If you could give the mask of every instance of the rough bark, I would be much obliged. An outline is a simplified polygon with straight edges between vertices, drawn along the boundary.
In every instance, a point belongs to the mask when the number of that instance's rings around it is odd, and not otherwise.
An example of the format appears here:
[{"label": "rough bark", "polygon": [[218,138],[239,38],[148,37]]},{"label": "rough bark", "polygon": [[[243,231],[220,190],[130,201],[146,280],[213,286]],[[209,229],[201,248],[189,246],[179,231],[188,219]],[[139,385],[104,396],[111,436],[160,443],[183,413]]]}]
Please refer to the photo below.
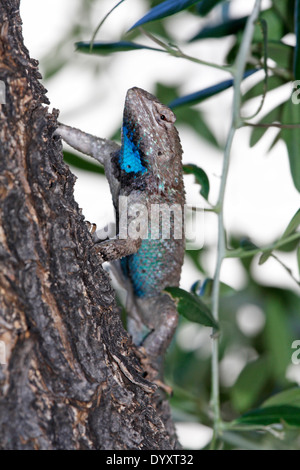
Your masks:
[{"label": "rough bark", "polygon": [[83,216],[73,197],[74,176],[62,159],[61,140],[53,138],[57,113],[48,113],[46,92],[39,80],[38,63],[30,57],[23,43],[18,0],[0,0],[0,80],[4,81],[6,89],[6,104],[0,105],[0,338],[6,349],[6,365],[0,365],[0,448],[8,449],[172,449],[178,446],[168,404],[159,394],[148,391],[136,351],[121,323],[113,292],[107,275],[100,264]]}]

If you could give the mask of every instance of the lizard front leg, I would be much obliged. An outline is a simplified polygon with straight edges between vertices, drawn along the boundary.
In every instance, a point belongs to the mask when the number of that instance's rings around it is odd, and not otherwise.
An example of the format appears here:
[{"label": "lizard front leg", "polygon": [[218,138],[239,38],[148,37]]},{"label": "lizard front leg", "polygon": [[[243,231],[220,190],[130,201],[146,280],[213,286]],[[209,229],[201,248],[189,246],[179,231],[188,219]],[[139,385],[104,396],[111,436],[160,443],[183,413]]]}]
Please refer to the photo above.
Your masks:
[{"label": "lizard front leg", "polygon": [[122,239],[117,237],[97,243],[94,246],[97,253],[101,255],[102,262],[109,261],[113,261],[130,255],[131,254],[136,253],[141,243],[141,239],[130,239],[132,238]]}]

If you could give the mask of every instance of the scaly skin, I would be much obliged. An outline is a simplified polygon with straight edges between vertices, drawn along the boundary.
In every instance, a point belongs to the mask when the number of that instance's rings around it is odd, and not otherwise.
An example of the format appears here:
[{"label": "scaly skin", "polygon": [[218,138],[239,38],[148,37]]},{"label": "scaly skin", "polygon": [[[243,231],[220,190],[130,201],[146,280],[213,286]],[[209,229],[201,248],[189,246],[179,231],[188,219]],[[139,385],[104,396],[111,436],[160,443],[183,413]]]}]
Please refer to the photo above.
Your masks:
[{"label": "scaly skin", "polygon": [[[141,231],[138,237],[129,236],[125,238],[118,237],[97,244],[97,250],[105,262],[121,259],[121,278],[128,292],[129,329],[134,341],[145,348],[148,360],[155,371],[159,370],[163,355],[173,336],[178,320],[178,316],[175,304],[168,295],[161,293],[166,286],[178,286],[179,282],[184,253],[183,212],[185,200],[182,167],[182,150],[178,133],[174,125],[175,117],[172,111],[158,101],[156,97],[141,89],[135,87],[127,91],[124,110],[122,130],[122,145],[120,150],[106,153],[96,158],[103,163],[110,187],[119,225],[119,234],[130,230],[136,218],[135,204],[142,204],[149,217],[141,226]],[[151,239],[151,211],[159,205],[166,210],[155,239]],[[126,199],[128,217],[123,226],[124,212],[120,205],[120,196]],[[61,135],[68,142],[68,128],[64,126]],[[163,239],[162,234],[168,227],[170,223],[170,237]],[[81,133],[81,139],[84,143],[84,149],[87,154],[87,138],[83,138]],[[105,141],[99,138],[99,147],[102,151]],[[174,234],[174,226],[181,228],[181,233]],[[93,157],[97,145],[93,136]],[[170,219],[168,211],[172,206],[174,210]],[[144,326],[149,333],[145,338]],[[110,149],[114,149],[112,143],[108,142]]]}]

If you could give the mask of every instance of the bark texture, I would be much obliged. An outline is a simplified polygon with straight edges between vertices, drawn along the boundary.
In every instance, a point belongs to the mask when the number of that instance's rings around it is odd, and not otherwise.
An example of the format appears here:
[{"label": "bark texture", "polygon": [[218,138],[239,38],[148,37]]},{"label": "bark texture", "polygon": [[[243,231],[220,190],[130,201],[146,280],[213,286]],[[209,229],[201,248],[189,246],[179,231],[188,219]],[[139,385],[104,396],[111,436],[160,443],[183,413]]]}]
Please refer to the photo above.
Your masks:
[{"label": "bark texture", "polygon": [[168,404],[158,393],[150,391],[148,382],[144,379],[136,351],[121,323],[113,292],[107,275],[100,265],[82,214],[73,197],[74,176],[62,159],[61,140],[53,138],[57,113],[48,113],[46,92],[39,80],[38,63],[30,57],[23,43],[18,0],[0,0],[0,78],[6,85],[6,104],[0,105],[0,343],[5,346],[6,364],[0,365],[0,449],[172,449],[178,447]]}]

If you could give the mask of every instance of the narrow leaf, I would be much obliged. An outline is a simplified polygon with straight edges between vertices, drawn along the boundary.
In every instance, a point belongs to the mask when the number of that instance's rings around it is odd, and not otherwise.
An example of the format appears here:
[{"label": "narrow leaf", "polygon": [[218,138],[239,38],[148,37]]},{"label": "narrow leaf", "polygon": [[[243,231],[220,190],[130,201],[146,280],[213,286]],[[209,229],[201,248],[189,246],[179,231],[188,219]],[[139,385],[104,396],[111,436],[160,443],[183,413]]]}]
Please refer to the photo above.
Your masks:
[{"label": "narrow leaf", "polygon": [[295,24],[296,46],[294,52],[294,56],[293,69],[295,81],[300,79],[300,0],[296,0],[295,3],[295,13],[294,18]]},{"label": "narrow leaf", "polygon": [[269,353],[270,361],[268,371],[277,382],[285,385],[286,383],[285,373],[288,366],[291,362],[291,346],[293,338],[289,323],[287,321],[287,313],[286,306],[283,301],[280,300],[280,297],[276,297],[268,296],[265,300],[265,307],[266,321],[264,331],[264,343],[266,348]]},{"label": "narrow leaf", "polygon": [[[229,79],[212,86],[193,93],[188,95],[183,96],[175,99],[169,103],[169,107],[173,109],[180,106],[187,105],[194,105],[199,103],[233,86],[233,80]],[[250,76],[260,69],[252,69],[244,72],[244,79]]]},{"label": "narrow leaf", "polygon": [[209,308],[203,303],[199,297],[180,288],[176,287],[169,287],[164,289],[168,293],[169,293],[176,303],[178,312],[180,314],[186,318],[190,321],[198,323],[218,330],[220,328],[212,315]]},{"label": "narrow leaf", "polygon": [[[282,405],[289,405],[296,406],[300,408],[300,388],[298,387],[294,387],[292,388],[284,391],[280,393],[278,393],[265,400],[261,406],[261,407],[266,407]],[[297,411],[300,412],[300,409]]]},{"label": "narrow leaf", "polygon": [[108,42],[103,42],[95,41],[91,49],[91,42],[79,42],[75,43],[77,50],[81,52],[86,53],[101,55],[106,55],[117,52],[123,52],[127,51],[144,49],[158,51],[163,51],[161,49],[145,46],[141,44],[135,43],[130,41]]},{"label": "narrow leaf", "polygon": [[261,357],[256,360],[250,362],[244,367],[231,390],[232,401],[235,408],[240,412],[242,412],[248,409],[256,403],[261,392],[269,379],[269,359],[266,357]]},{"label": "narrow leaf", "polygon": [[188,165],[183,165],[183,169],[186,174],[193,174],[195,177],[196,182],[201,186],[200,194],[207,200],[208,200],[209,190],[209,180],[206,174],[202,168],[200,168],[193,164],[186,164]]},{"label": "narrow leaf", "polygon": [[[284,141],[287,147],[288,154],[290,166],[290,169],[295,187],[300,193],[300,129],[290,129],[284,128],[281,133],[283,141]],[[284,105],[282,124],[300,124],[300,106],[298,102],[294,103],[292,99],[289,99]]]},{"label": "narrow leaf", "polygon": [[[277,123],[281,121],[282,113],[283,109],[283,105],[281,104],[273,109],[258,122],[259,125]],[[267,131],[270,127],[260,127],[258,126],[253,128],[250,139],[250,147],[252,147],[258,143],[259,141]]]},{"label": "narrow leaf", "polygon": [[154,7],[149,11],[129,29],[129,31],[148,22],[156,20],[173,15],[199,2],[199,0],[166,0],[159,4]]},{"label": "narrow leaf", "polygon": [[200,15],[202,16],[206,16],[214,7],[220,3],[224,2],[226,0],[202,0],[197,6],[197,10]]},{"label": "narrow leaf", "polygon": [[[192,285],[191,292],[199,296],[205,301],[211,301],[212,290],[213,286],[213,279],[209,278],[205,278],[203,282],[199,281],[197,281]],[[220,297],[232,295],[236,293],[235,289],[234,289],[230,286],[226,284],[221,282],[220,285]]]},{"label": "narrow leaf", "polygon": [[[204,117],[199,109],[191,109],[187,107],[178,107],[176,110],[176,122],[186,124],[197,133],[200,137],[204,139],[210,144],[219,149],[220,146],[215,136],[211,130]],[[160,101],[167,103],[173,100],[178,97],[178,86],[167,86],[157,82],[155,90],[155,96],[157,96]]]},{"label": "narrow leaf", "polygon": [[292,218],[284,232],[281,238],[281,239],[284,238],[288,237],[290,235],[295,232],[300,225],[300,209],[298,209]]},{"label": "narrow leaf", "polygon": [[239,31],[244,29],[246,23],[248,18],[248,16],[236,19],[232,19],[216,25],[212,26],[206,26],[200,30],[197,34],[188,41],[191,42],[202,39],[213,38],[219,38],[235,34]]},{"label": "narrow leaf", "polygon": [[300,245],[297,249],[297,258],[298,268],[299,278],[300,276]]},{"label": "narrow leaf", "polygon": [[291,71],[292,63],[293,59],[294,47],[287,44],[280,42],[282,41],[269,40],[267,45],[268,51],[268,57],[275,61],[278,67],[286,69]]},{"label": "narrow leaf", "polygon": [[265,252],[260,256],[259,263],[257,264],[261,265],[263,264],[268,260],[272,253],[271,249],[270,251]]},{"label": "narrow leaf", "polygon": [[244,414],[244,415],[234,421],[239,424],[241,424],[264,426],[268,426],[274,424],[286,422],[288,425],[300,427],[300,415],[299,408],[295,406],[287,405],[279,405],[277,406],[273,406],[262,408],[257,409]]},{"label": "narrow leaf", "polygon": [[[244,102],[262,95],[264,90],[264,83],[265,79],[263,79],[257,83],[251,88],[243,95],[243,100]],[[274,89],[279,87],[284,84],[284,80],[280,77],[279,77],[275,75],[268,78],[267,92],[268,91],[270,91]]]},{"label": "narrow leaf", "polygon": [[63,155],[64,161],[68,164],[76,168],[90,172],[97,173],[104,175],[104,168],[101,166],[95,163],[89,161],[73,153],[64,150]]}]

